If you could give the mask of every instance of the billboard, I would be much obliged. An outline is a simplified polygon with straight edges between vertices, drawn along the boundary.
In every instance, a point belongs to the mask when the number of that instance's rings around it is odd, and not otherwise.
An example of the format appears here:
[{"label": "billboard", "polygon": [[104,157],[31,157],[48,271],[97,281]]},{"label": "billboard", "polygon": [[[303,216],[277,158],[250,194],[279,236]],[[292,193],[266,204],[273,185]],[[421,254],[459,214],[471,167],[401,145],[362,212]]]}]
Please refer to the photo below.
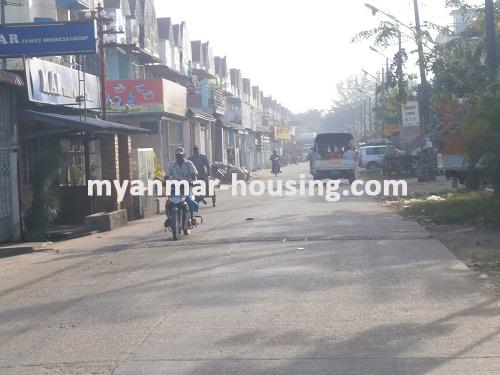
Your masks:
[{"label": "billboard", "polygon": [[384,128],[384,137],[390,137],[394,135],[395,134],[400,132],[400,126],[398,125],[385,125]]},{"label": "billboard", "polygon": [[[29,99],[34,102],[46,104],[59,105],[75,105],[81,96],[86,98],[86,106],[89,108],[99,108],[99,81],[98,77],[90,74],[84,74],[73,69],[36,58],[30,58],[26,60],[26,73]],[[85,75],[85,93],[83,82],[79,82]]]},{"label": "billboard", "polygon": [[170,113],[184,117],[187,109],[187,103],[186,88],[173,82],[162,79],[144,79],[140,80],[114,80],[106,81],[106,100],[108,109],[113,112],[138,113]]},{"label": "billboard", "polygon": [[291,129],[290,127],[285,125],[286,126],[277,126],[276,131],[276,139],[279,140],[290,140],[291,138]]},{"label": "billboard", "polygon": [[0,25],[0,58],[7,58],[29,56],[55,56],[77,54],[91,54],[96,53],[97,49],[96,43],[97,37],[96,32],[95,21],[73,21],[71,22],[33,23],[17,24],[8,24]]},{"label": "billboard", "polygon": [[418,101],[409,101],[403,107],[402,113],[403,117],[402,122],[403,120],[403,127],[407,127],[420,126],[420,118],[419,105]]}]

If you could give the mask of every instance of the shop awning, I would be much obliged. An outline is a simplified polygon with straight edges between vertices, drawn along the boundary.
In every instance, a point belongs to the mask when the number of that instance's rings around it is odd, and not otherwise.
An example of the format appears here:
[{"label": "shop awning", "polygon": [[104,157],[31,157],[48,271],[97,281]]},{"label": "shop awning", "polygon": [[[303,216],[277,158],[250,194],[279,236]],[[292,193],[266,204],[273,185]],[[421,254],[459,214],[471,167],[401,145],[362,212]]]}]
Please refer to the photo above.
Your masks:
[{"label": "shop awning", "polygon": [[219,118],[217,120],[217,125],[218,125],[225,128],[233,128],[233,125],[229,122],[223,120]]},{"label": "shop awning", "polygon": [[138,127],[126,125],[108,121],[97,119],[90,117],[85,117],[77,115],[67,115],[39,112],[31,110],[23,110],[18,113],[21,118],[36,121],[71,130],[85,131],[98,134],[135,134],[142,133],[146,134],[151,132],[149,130]]},{"label": "shop awning", "polygon": [[193,108],[189,108],[191,109],[188,109],[188,115],[194,118],[200,119],[212,122],[216,122],[216,118],[210,114],[198,109]]},{"label": "shop awning", "polygon": [[17,74],[9,72],[4,70],[0,70],[0,83],[3,83],[8,85],[20,87],[24,87],[25,85],[23,78]]}]

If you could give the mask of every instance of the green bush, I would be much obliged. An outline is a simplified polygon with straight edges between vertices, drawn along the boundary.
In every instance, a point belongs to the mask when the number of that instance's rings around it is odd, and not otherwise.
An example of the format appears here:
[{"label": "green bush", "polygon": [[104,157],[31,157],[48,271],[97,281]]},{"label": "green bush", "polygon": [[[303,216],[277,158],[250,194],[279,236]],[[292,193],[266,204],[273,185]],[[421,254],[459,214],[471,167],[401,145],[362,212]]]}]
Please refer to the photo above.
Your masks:
[{"label": "green bush", "polygon": [[409,215],[426,218],[437,224],[449,224],[468,223],[491,224],[500,225],[500,201],[496,199],[492,193],[486,192],[462,192],[446,194],[441,196],[444,200],[419,200],[410,203],[406,206],[405,211]]}]

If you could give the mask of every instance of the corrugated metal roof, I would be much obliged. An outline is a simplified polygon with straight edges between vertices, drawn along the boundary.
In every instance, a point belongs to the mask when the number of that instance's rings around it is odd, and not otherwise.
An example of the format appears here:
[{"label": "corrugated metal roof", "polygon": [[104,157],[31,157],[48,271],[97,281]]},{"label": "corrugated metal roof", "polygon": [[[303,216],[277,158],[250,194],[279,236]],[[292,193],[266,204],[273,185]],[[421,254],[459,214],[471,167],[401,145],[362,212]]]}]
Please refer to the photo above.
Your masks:
[{"label": "corrugated metal roof", "polygon": [[150,133],[150,131],[139,127],[131,126],[93,118],[90,117],[84,118],[77,115],[66,115],[50,113],[46,113],[29,110],[24,110],[19,112],[21,117],[37,121],[42,121],[55,126],[61,126],[67,128],[72,128],[75,130],[91,131],[89,132],[110,134],[119,133],[123,134],[142,133]]},{"label": "corrugated metal roof", "polygon": [[215,122],[216,120],[217,119],[210,114],[200,109],[196,108],[191,108],[189,109],[188,110],[188,114],[193,117],[198,118],[200,118],[204,120]]},{"label": "corrugated metal roof", "polygon": [[3,83],[8,85],[20,87],[24,87],[25,85],[23,78],[17,74],[9,72],[4,70],[0,70],[0,83]]}]

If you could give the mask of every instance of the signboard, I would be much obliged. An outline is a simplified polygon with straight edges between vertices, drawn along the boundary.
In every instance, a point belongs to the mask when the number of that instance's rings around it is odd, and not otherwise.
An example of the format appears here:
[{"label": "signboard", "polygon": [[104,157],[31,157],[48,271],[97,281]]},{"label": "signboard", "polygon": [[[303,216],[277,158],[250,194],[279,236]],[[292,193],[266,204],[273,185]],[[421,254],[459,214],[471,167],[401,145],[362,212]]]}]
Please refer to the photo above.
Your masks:
[{"label": "signboard", "polygon": [[82,72],[43,60],[35,58],[26,59],[26,75],[28,78],[28,93],[30,101],[46,104],[59,105],[72,105],[73,108],[78,101],[78,96],[86,97],[86,104],[88,108],[99,108],[99,80],[97,76],[85,74],[85,93],[83,82],[79,82],[79,78],[83,80],[84,74]]},{"label": "signboard", "polygon": [[403,120],[403,127],[407,127],[420,126],[420,119],[419,106],[418,101],[409,101],[405,106],[404,104],[402,112]]},{"label": "signboard", "polygon": [[74,22],[36,23],[16,24],[10,24],[0,25],[0,57],[4,58],[28,56],[55,56],[75,54],[89,54],[96,53],[97,48],[96,43],[97,38],[95,25],[95,21],[76,21]]},{"label": "signboard", "polygon": [[276,129],[276,139],[279,140],[290,140],[291,138],[291,128],[288,126],[278,126]]},{"label": "signboard", "polygon": [[108,108],[112,111],[118,112],[143,113],[161,113],[166,112],[184,117],[187,109],[187,96],[186,88],[180,85],[170,81],[162,79],[144,79],[142,80],[111,80],[106,82],[106,99]]},{"label": "signboard", "polygon": [[395,134],[399,132],[400,132],[400,126],[398,125],[385,125],[384,128],[384,137],[390,137]]}]

